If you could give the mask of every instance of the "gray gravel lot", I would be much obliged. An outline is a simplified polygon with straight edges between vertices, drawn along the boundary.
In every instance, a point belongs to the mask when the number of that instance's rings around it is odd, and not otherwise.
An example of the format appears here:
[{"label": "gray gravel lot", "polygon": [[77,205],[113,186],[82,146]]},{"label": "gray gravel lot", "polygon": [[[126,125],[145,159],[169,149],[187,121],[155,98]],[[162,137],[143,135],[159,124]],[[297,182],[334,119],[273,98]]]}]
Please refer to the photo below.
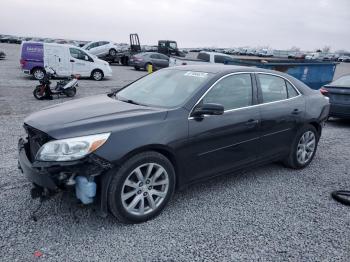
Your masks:
[{"label": "gray gravel lot", "polygon": [[[39,213],[39,219],[36,223],[29,217],[38,204],[38,200],[32,200],[29,195],[30,185],[17,169],[17,140],[23,134],[22,125],[24,117],[34,111],[54,103],[59,103],[69,100],[38,101],[33,98],[32,91],[37,82],[22,75],[19,69],[19,45],[0,44],[0,48],[6,52],[7,60],[0,61],[0,230],[0,247],[1,261],[35,261],[34,253],[37,249],[43,253],[42,260],[51,261],[225,261],[350,261],[350,208],[334,202],[330,197],[330,191],[337,189],[350,189],[350,121],[331,120],[325,128],[315,159],[307,169],[294,171],[277,164],[272,164],[253,170],[220,177],[191,186],[181,192],[177,192],[165,211],[157,218],[144,224],[134,225],[121,224],[110,216],[105,219],[100,218],[92,208],[77,204],[75,200],[66,195],[60,195],[44,203]],[[113,66],[114,75],[112,79],[99,82],[81,80],[76,98],[108,92],[110,88],[119,87],[145,74],[128,67]]]}]

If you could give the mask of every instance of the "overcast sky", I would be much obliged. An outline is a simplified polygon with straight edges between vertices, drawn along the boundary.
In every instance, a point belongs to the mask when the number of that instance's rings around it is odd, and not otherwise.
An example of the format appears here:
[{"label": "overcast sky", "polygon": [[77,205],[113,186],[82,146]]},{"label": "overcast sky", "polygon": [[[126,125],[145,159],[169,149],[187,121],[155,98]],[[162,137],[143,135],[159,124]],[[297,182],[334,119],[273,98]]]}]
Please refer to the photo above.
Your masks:
[{"label": "overcast sky", "polygon": [[326,46],[331,46],[332,50],[343,49],[350,50],[350,0],[175,0],[38,0],[1,0],[0,9],[0,33],[27,36],[49,37],[85,40],[110,40],[118,42],[128,42],[129,33],[139,33],[141,44],[150,44],[155,45],[159,39],[177,40],[179,47],[200,47],[207,46],[220,47],[257,46],[268,46],[279,49],[288,49],[294,46],[309,50]]}]

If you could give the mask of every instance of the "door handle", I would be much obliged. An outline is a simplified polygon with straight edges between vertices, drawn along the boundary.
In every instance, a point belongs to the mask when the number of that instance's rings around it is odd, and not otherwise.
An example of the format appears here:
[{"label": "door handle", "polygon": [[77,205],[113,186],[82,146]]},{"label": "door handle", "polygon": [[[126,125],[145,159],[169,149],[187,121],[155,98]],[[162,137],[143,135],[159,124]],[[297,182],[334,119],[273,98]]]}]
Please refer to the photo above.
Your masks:
[{"label": "door handle", "polygon": [[259,120],[249,119],[251,120],[249,120],[244,124],[247,126],[253,127],[257,125],[259,122]]},{"label": "door handle", "polygon": [[75,60],[71,59],[70,62],[75,62]]},{"label": "door handle", "polygon": [[292,112],[292,114],[297,115],[301,113],[302,112],[298,109],[294,109]]}]

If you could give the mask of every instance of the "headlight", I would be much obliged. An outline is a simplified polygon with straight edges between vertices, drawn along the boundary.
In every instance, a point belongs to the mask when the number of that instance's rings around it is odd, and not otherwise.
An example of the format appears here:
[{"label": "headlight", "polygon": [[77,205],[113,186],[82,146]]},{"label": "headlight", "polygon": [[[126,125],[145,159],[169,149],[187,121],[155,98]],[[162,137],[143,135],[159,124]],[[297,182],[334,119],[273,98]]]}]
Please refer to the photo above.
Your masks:
[{"label": "headlight", "polygon": [[92,135],[80,137],[58,140],[51,141],[43,145],[38,152],[36,156],[36,160],[47,161],[68,161],[80,159],[93,152],[103,145],[107,140],[111,133],[104,133],[102,134]]}]

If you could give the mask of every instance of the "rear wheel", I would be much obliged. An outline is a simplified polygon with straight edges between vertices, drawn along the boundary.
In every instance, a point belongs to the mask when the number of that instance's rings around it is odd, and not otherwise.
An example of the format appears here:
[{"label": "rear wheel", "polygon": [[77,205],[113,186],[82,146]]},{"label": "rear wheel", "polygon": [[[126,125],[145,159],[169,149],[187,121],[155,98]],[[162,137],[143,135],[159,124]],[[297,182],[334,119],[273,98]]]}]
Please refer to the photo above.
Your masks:
[{"label": "rear wheel", "polygon": [[33,77],[37,80],[42,80],[44,78],[45,74],[45,70],[41,68],[35,68],[32,72]]},{"label": "rear wheel", "polygon": [[118,170],[110,183],[108,191],[108,202],[109,208],[113,215],[118,218],[121,222],[128,223],[137,223],[144,222],[158,215],[163,209],[171,198],[175,188],[175,174],[174,169],[170,161],[164,155],[151,151],[138,154],[126,161]]},{"label": "rear wheel", "polygon": [[41,100],[45,97],[45,86],[40,86],[42,85],[38,86],[34,89],[33,94],[36,99]]},{"label": "rear wheel", "polygon": [[100,81],[102,80],[104,76],[102,71],[98,69],[96,69],[92,71],[91,75],[92,79],[96,81]]},{"label": "rear wheel", "polygon": [[291,150],[288,157],[284,160],[284,164],[290,168],[299,169],[303,168],[310,164],[314,157],[316,152],[319,138],[318,132],[316,130],[312,125],[307,125],[299,130],[291,148]]},{"label": "rear wheel", "polygon": [[113,57],[116,55],[116,50],[114,49],[110,49],[109,51],[109,55]]}]

